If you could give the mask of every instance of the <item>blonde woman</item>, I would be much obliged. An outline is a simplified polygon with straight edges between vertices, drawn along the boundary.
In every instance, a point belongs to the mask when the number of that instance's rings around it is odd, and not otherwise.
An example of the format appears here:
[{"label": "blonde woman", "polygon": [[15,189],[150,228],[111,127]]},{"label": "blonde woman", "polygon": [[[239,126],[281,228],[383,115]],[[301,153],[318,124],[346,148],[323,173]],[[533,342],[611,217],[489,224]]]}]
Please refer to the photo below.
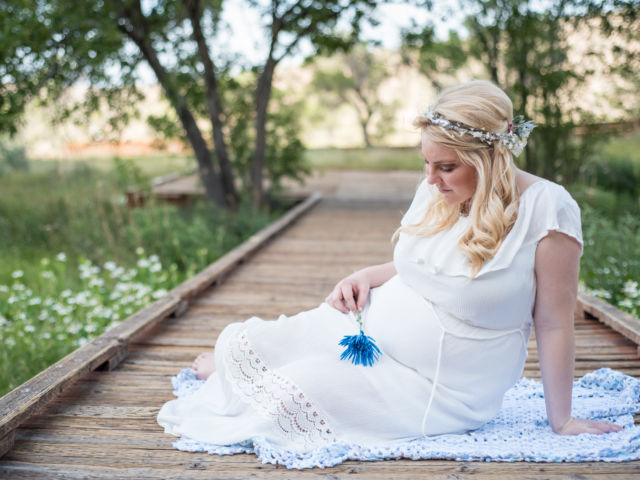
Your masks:
[{"label": "blonde woman", "polygon": [[[522,375],[531,328],[535,326],[549,425],[557,434],[604,433],[621,429],[613,423],[570,417],[574,354],[573,318],[582,245],[579,207],[563,187],[515,168],[513,157],[520,152],[533,125],[514,118],[508,95],[488,81],[475,81],[445,90],[431,108],[415,120],[421,131],[426,174],[395,236],[394,261],[366,268],[341,280],[318,308],[270,323],[257,318],[228,325],[217,340],[215,351],[199,355],[192,368],[206,383],[194,394],[166,403],[157,418],[167,432],[207,444],[228,445],[263,437],[280,448],[303,452],[331,444],[382,445],[429,435],[466,432],[480,427],[497,414],[505,393]],[[359,328],[375,340],[381,354],[359,364],[341,358],[340,339],[358,332]],[[360,324],[353,312],[362,312]]]}]

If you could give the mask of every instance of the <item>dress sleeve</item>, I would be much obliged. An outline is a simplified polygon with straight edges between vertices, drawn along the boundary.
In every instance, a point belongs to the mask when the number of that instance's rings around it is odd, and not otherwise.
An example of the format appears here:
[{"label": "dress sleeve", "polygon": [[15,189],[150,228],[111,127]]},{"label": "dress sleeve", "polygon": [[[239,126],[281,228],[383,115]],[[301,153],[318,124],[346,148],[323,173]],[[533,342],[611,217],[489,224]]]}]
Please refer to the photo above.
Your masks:
[{"label": "dress sleeve", "polygon": [[583,242],[580,209],[577,203],[571,196],[562,186],[555,184],[553,188],[548,190],[546,195],[541,196],[538,200],[542,204],[536,213],[534,221],[537,225],[532,229],[535,236],[535,241],[538,242],[548,235],[550,231],[557,231],[566,235],[577,241],[580,245],[582,254],[583,248]]},{"label": "dress sleeve", "polygon": [[424,215],[427,206],[433,195],[431,188],[428,184],[426,178],[424,178],[417,188],[415,195],[409,208],[401,220],[401,225],[404,226],[414,224],[420,221]]}]

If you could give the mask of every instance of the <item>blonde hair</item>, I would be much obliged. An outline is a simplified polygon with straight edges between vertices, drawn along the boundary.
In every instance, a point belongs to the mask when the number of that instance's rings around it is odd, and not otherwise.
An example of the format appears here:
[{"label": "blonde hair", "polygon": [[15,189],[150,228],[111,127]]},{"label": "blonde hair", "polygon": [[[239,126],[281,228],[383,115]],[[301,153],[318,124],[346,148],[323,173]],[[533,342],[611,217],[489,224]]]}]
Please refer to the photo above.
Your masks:
[{"label": "blonde hair", "polygon": [[[462,164],[474,167],[477,175],[477,185],[470,204],[470,226],[458,243],[459,250],[467,257],[471,267],[471,278],[475,277],[485,262],[493,257],[516,221],[519,203],[519,197],[516,184],[516,170],[512,153],[499,141],[490,146],[468,133],[463,134],[434,125],[427,117],[419,116],[414,121],[414,125],[422,130],[427,138],[444,147],[454,150]],[[501,133],[506,132],[513,117],[513,107],[510,99],[501,89],[489,81],[476,80],[444,90],[432,107],[432,111],[451,121],[489,132]],[[418,223],[399,228],[394,235],[395,240],[401,231],[420,236],[430,236],[454,226],[466,205],[448,205],[439,194],[427,207],[425,214]]]}]

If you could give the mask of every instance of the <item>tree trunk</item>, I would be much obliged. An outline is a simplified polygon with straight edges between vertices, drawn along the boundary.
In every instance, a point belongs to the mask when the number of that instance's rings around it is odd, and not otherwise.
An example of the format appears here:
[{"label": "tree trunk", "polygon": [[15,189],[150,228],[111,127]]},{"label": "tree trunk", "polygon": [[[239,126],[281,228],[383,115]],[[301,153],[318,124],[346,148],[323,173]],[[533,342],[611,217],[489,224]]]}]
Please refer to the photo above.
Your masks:
[{"label": "tree trunk", "polygon": [[365,143],[366,148],[372,148],[372,145],[369,137],[368,130],[368,123],[369,123],[368,119],[365,121],[361,121],[361,126]]},{"label": "tree trunk", "polygon": [[254,157],[251,166],[251,192],[254,205],[259,206],[263,203],[263,174],[266,152],[266,126],[268,105],[272,89],[272,83],[276,62],[270,54],[263,71],[259,77],[255,94],[256,115],[255,124],[256,133]]},{"label": "tree trunk", "polygon": [[215,67],[211,58],[200,24],[202,13],[199,0],[183,0],[188,11],[193,30],[193,36],[198,46],[198,53],[204,68],[205,91],[207,108],[212,128],[213,143],[220,170],[222,184],[224,189],[226,204],[233,208],[237,207],[238,196],[235,186],[221,119],[222,108],[215,71]]},{"label": "tree trunk", "polygon": [[215,204],[224,207],[226,204],[223,187],[218,173],[214,170],[210,152],[199,128],[183,97],[179,93],[173,84],[169,75],[160,62],[146,34],[147,30],[139,4],[136,4],[137,11],[122,11],[123,19],[127,21],[129,25],[120,25],[119,29],[135,42],[143,56],[154,72],[176,112],[195,154],[198,165],[198,169],[207,198]]}]

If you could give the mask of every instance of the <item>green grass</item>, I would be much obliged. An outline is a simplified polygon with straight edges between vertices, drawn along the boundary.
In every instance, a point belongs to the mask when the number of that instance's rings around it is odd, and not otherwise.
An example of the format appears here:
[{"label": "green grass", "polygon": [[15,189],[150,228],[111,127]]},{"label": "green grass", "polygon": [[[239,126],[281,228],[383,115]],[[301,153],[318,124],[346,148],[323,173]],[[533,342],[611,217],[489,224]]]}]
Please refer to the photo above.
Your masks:
[{"label": "green grass", "polygon": [[607,143],[603,146],[602,151],[605,156],[610,156],[626,158],[631,160],[636,163],[640,163],[640,132],[636,132],[628,135],[617,137],[613,137],[607,141]]},{"label": "green grass", "polygon": [[244,202],[235,213],[214,208],[203,202],[184,208],[151,202],[143,208],[131,209],[125,205],[124,191],[128,185],[149,185],[152,176],[168,173],[176,161],[145,159],[134,160],[103,160],[99,162],[34,162],[30,172],[11,172],[0,176],[0,337],[0,395],[14,388],[66,354],[124,319],[215,260],[278,216],[278,211],[258,210]]},{"label": "green grass", "polygon": [[419,146],[414,148],[374,148],[368,149],[364,148],[358,149],[317,149],[305,151],[306,159],[314,168],[323,169],[391,170],[418,170],[423,167],[424,161],[420,155]]}]

